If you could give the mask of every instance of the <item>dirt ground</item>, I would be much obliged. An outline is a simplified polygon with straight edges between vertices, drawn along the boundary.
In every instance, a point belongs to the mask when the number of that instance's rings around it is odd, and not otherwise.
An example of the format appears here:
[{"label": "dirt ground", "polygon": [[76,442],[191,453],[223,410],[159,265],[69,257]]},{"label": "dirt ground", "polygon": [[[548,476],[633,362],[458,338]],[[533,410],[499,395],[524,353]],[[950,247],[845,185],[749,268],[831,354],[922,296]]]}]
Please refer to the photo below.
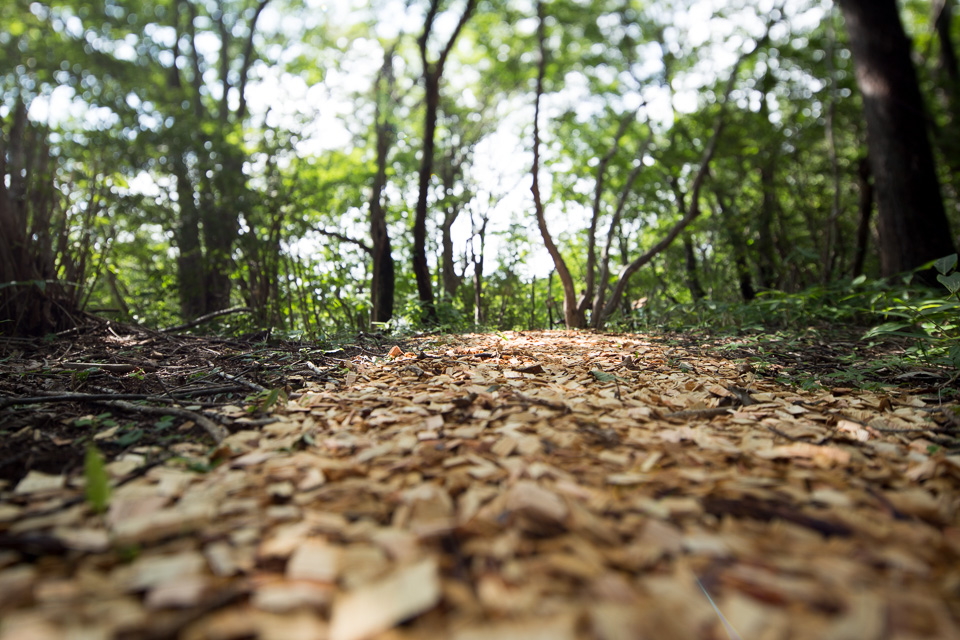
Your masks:
[{"label": "dirt ground", "polygon": [[[960,638],[960,418],[953,394],[936,372],[873,371],[870,389],[783,382],[806,366],[806,379],[837,370],[836,355],[860,348],[836,339],[758,353],[751,347],[677,337],[556,332],[437,336],[401,341],[362,333],[345,349],[274,341],[195,338],[106,325],[48,342],[4,340],[0,353],[0,640],[63,638],[308,639],[607,640],[683,638],[805,639]],[[103,454],[105,464],[90,461],[90,444]]]}]

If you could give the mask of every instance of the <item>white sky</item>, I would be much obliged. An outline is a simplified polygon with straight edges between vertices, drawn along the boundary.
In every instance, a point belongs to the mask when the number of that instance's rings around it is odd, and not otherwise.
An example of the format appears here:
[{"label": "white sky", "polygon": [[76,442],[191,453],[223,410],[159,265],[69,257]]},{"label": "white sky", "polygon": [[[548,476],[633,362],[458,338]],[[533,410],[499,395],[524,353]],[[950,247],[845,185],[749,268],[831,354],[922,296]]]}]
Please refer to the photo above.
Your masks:
[{"label": "white sky", "polygon": [[[303,116],[311,118],[297,151],[302,155],[321,155],[327,150],[350,147],[355,138],[344,124],[355,116],[357,94],[368,92],[382,61],[382,51],[376,40],[357,40],[337,68],[327,68],[322,83],[311,86],[302,78],[283,73],[279,67],[258,66],[259,81],[249,86],[247,98],[251,114],[262,116],[269,110],[270,124],[296,129]],[[675,14],[672,27],[666,30],[664,46],[672,51],[707,44],[709,51],[690,72],[674,79],[672,106],[668,92],[655,86],[644,89],[650,121],[663,125],[672,121],[672,109],[685,114],[697,109],[700,88],[726,72],[746,45],[744,38],[760,36],[764,23],[755,15],[771,10],[774,0],[759,0],[753,9],[748,1],[736,20],[714,19],[717,10],[730,5],[730,0],[698,0],[687,11]],[[553,267],[536,232],[529,189],[529,170],[532,156],[522,132],[529,131],[533,114],[532,104],[516,103],[501,106],[505,112],[497,131],[477,145],[470,173],[483,192],[502,196],[492,210],[488,228],[487,271],[496,267],[496,232],[506,230],[515,218],[530,222],[532,245],[541,249],[533,254],[522,275],[544,277]],[[107,109],[91,110],[65,86],[45,98],[34,100],[29,114],[35,119],[56,124],[69,119],[81,119],[92,128],[113,117]],[[377,9],[377,36],[392,39],[405,32],[410,43],[422,31],[423,7],[409,8],[404,0],[389,0]],[[341,27],[370,13],[366,0],[308,0],[308,20]],[[585,84],[572,75],[562,91],[545,97],[541,123],[546,138],[550,137],[550,119],[575,104],[586,115],[594,103]],[[803,29],[817,24],[830,0],[823,0],[819,8],[804,12],[795,10],[804,0],[790,0],[787,10],[791,29]],[[294,33],[302,29],[301,22],[267,7],[258,26],[263,33],[281,29]],[[554,238],[583,224],[588,212],[580,216],[565,215],[556,204],[548,208],[548,219]],[[459,11],[441,13],[436,24],[438,39],[445,39],[455,25]],[[463,247],[470,233],[469,216],[464,211],[454,229],[456,246]],[[145,174],[132,182],[133,189],[154,194],[159,187]],[[465,87],[454,77],[448,78],[442,90],[462,94]],[[115,44],[118,56],[132,55],[132,48],[126,43]],[[549,195],[550,176],[541,168],[542,191]],[[639,93],[624,95],[624,106],[639,104]],[[299,43],[287,47],[283,57],[288,59],[299,53]],[[158,27],[153,36],[159,40],[174,37]],[[219,46],[214,38],[205,44],[212,56]],[[654,58],[642,72],[654,72],[658,63]],[[592,183],[592,173],[585,162],[584,177]]]}]

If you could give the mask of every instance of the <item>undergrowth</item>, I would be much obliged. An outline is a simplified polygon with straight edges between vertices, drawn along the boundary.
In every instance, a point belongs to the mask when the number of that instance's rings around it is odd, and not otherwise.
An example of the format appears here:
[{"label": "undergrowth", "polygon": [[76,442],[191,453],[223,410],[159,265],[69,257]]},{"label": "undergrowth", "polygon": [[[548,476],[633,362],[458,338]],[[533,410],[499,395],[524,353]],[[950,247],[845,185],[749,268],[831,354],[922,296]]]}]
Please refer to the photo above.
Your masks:
[{"label": "undergrowth", "polygon": [[[814,338],[828,341],[839,336],[855,338],[858,347],[867,348],[894,338],[904,347],[889,355],[865,362],[855,349],[837,361],[845,367],[819,377],[822,384],[839,383],[868,388],[871,375],[877,372],[920,367],[936,368],[949,378],[948,386],[960,378],[960,275],[955,254],[931,263],[904,278],[895,280],[869,280],[863,276],[813,287],[794,293],[766,291],[749,303],[705,301],[662,306],[648,305],[631,317],[621,319],[618,328],[622,330],[736,337],[736,341],[727,343],[727,348],[749,347],[759,357],[753,362],[764,368],[764,354],[801,349],[805,341]],[[915,273],[935,268],[940,288],[933,289],[921,283]],[[800,376],[802,385],[811,381]]]}]

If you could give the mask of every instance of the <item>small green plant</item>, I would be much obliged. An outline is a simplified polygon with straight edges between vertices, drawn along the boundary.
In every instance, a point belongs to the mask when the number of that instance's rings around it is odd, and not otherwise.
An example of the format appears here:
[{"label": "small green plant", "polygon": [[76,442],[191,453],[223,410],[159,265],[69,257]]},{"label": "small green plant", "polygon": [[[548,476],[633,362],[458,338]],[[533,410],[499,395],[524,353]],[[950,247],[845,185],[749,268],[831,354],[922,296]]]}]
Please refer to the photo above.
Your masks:
[{"label": "small green plant", "polygon": [[93,444],[89,444],[86,451],[84,466],[85,486],[85,495],[87,503],[95,513],[104,513],[109,505],[110,491],[109,478],[105,466],[103,455]]},{"label": "small green plant", "polygon": [[253,395],[247,397],[246,400],[249,404],[247,408],[248,412],[253,413],[260,411],[267,411],[275,405],[282,399],[285,403],[287,399],[286,393],[277,387],[277,389],[265,390]]},{"label": "small green plant", "polygon": [[74,421],[74,426],[81,427],[91,427],[95,429],[101,427],[110,428],[117,425],[116,421],[108,411],[95,416],[86,416],[79,418]]},{"label": "small green plant", "polygon": [[864,335],[865,340],[881,335],[893,335],[911,338],[915,341],[917,357],[928,364],[953,367],[960,370],[960,272],[956,271],[958,259],[957,253],[935,261],[932,265],[938,272],[937,279],[946,289],[948,296],[927,295],[916,299],[907,292],[893,296],[891,305],[883,310],[885,314],[896,319],[873,328]]}]

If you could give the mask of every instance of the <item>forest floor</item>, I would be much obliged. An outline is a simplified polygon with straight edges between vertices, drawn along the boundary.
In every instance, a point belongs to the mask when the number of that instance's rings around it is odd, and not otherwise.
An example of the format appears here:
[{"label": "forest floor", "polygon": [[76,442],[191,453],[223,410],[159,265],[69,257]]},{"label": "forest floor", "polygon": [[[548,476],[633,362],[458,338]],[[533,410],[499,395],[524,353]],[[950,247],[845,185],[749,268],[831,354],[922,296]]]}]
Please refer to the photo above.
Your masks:
[{"label": "forest floor", "polygon": [[[901,344],[866,346],[847,336],[744,339],[553,332],[434,336],[399,341],[363,334],[341,351],[300,344],[180,336],[100,324],[54,341],[0,340],[0,639],[92,638],[305,639],[603,640],[702,638],[857,640],[960,637],[960,416],[948,374],[888,366]],[[91,443],[107,458],[86,454]]]}]

